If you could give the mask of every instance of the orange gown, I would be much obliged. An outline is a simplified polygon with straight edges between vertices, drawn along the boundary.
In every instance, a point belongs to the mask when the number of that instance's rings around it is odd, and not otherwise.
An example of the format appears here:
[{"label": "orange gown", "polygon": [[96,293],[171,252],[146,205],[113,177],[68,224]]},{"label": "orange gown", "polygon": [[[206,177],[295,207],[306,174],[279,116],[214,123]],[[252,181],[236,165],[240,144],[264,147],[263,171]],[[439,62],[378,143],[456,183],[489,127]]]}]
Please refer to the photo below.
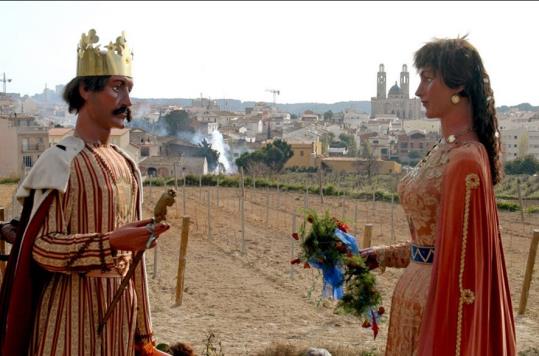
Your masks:
[{"label": "orange gown", "polygon": [[[406,175],[399,184],[400,200],[407,216],[412,241],[395,245],[375,247],[378,261],[382,268],[389,267],[406,268],[398,282],[393,294],[386,350],[386,355],[516,355],[516,340],[513,314],[500,234],[496,204],[487,154],[483,145],[477,142],[443,143],[435,146],[422,162]],[[433,247],[434,256],[433,263],[418,262],[411,259],[410,244]]]}]

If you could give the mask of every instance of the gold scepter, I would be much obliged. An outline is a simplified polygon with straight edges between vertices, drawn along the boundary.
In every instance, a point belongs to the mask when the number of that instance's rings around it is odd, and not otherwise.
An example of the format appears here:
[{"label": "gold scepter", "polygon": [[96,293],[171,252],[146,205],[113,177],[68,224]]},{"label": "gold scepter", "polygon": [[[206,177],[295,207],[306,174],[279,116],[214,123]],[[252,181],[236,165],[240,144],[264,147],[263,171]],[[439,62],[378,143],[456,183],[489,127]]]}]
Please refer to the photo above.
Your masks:
[{"label": "gold scepter", "polygon": [[176,192],[172,189],[170,189],[163,193],[157,202],[154,211],[154,217],[152,218],[152,222],[145,226],[149,230],[150,234],[144,250],[138,251],[133,258],[129,269],[113,297],[113,298],[105,314],[98,325],[98,334],[101,334],[107,321],[111,316],[115,306],[119,302],[120,298],[127,286],[138,265],[141,260],[146,249],[149,249],[156,238],[155,233],[155,224],[167,219],[166,218],[167,210],[167,206],[172,206],[175,201]]}]

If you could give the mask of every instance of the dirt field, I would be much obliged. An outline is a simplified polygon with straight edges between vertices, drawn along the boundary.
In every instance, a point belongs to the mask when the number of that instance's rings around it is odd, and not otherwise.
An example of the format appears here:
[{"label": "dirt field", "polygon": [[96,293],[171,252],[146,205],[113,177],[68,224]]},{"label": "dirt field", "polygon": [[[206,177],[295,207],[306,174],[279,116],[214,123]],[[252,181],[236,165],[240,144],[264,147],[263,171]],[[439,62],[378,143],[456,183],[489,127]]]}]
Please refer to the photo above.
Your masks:
[{"label": "dirt field", "polygon": [[[387,331],[387,317],[383,320],[379,336],[374,341],[370,331],[360,327],[361,319],[334,314],[332,302],[320,300],[321,276],[315,269],[292,268],[289,262],[298,252],[299,243],[290,238],[294,222],[292,211],[301,214],[304,205],[322,211],[319,197],[297,194],[272,191],[246,189],[244,242],[242,243],[241,220],[238,189],[209,188],[211,208],[208,213],[208,188],[186,188],[186,212],[191,218],[183,301],[182,306],[174,307],[181,224],[179,216],[183,215],[183,195],[181,187],[178,192],[178,204],[169,209],[169,218],[172,228],[160,241],[157,250],[157,260],[153,250],[146,254],[154,326],[159,342],[186,341],[192,343],[198,354],[203,354],[205,341],[209,332],[213,331],[222,345],[225,355],[253,355],[275,342],[288,343],[293,345],[322,347],[345,345],[358,351],[372,351],[376,354],[383,354]],[[390,203],[355,201],[344,198],[325,198],[324,209],[330,209],[333,215],[343,218],[362,236],[364,224],[373,223],[373,245],[392,243],[391,216],[393,211],[396,241],[407,240],[408,230],[401,207]],[[506,257],[515,315],[518,307],[532,230],[539,228],[537,216],[525,216],[525,224],[520,223],[520,213],[500,213]],[[516,316],[518,350],[539,348],[539,274],[536,266],[525,316]],[[389,311],[392,290],[402,270],[389,270],[376,276],[383,295],[383,306]],[[0,206],[7,206],[6,218],[9,218],[11,195],[15,186],[0,185]],[[151,210],[159,194],[159,189],[146,189],[144,216],[151,216]],[[295,223],[297,230],[304,219],[297,217]],[[208,230],[208,215],[211,222]]]}]

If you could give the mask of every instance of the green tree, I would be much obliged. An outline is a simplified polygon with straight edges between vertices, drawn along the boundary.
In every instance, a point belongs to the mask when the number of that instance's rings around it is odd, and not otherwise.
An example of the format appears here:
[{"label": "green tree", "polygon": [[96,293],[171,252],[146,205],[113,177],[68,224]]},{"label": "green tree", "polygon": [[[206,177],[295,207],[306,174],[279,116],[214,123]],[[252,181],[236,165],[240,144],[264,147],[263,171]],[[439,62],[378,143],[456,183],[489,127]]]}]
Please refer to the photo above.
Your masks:
[{"label": "green tree", "polygon": [[333,112],[330,110],[326,112],[323,115],[324,121],[328,121],[332,119],[333,117]]},{"label": "green tree", "polygon": [[504,167],[507,174],[525,174],[532,175],[539,172],[539,162],[534,155],[529,154],[521,158],[518,158],[512,161],[507,162]]},{"label": "green tree", "polygon": [[331,132],[328,132],[320,136],[320,140],[322,147],[322,152],[323,154],[327,153],[328,149],[330,145],[334,140],[335,135]]},{"label": "green tree", "polygon": [[285,141],[280,139],[276,139],[273,143],[273,145],[282,151],[284,156],[283,159],[286,161],[293,156],[293,152],[291,146]]},{"label": "green tree", "polygon": [[214,171],[218,164],[218,160],[221,153],[216,150],[212,149],[212,147],[210,143],[204,138],[198,146],[200,147],[200,155],[206,157],[207,162],[209,171]]},{"label": "green tree", "polygon": [[345,134],[343,133],[339,135],[339,137],[340,141],[344,143],[348,150],[348,156],[355,157],[357,154],[357,144],[355,139],[353,135]]},{"label": "green tree", "polygon": [[166,128],[169,135],[174,136],[179,132],[195,132],[195,131],[191,124],[191,120],[188,114],[185,110],[174,110],[169,113],[161,118],[164,122]]},{"label": "green tree", "polygon": [[280,172],[290,157],[292,157],[293,153],[291,146],[284,141],[277,138],[273,143],[270,143],[261,149],[250,153],[243,153],[236,161],[237,167],[243,167],[247,173],[255,167],[259,170],[261,165],[266,166],[271,172]]}]

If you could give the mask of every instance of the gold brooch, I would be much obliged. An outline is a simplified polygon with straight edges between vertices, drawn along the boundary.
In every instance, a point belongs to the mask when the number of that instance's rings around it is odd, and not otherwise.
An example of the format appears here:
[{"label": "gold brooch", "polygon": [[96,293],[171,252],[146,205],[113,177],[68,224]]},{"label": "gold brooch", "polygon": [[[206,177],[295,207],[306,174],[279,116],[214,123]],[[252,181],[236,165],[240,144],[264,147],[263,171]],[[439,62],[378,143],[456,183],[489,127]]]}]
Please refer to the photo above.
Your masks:
[{"label": "gold brooch", "polygon": [[475,297],[474,292],[469,289],[465,289],[463,290],[462,291],[462,299],[465,304],[471,304],[475,301]]}]

